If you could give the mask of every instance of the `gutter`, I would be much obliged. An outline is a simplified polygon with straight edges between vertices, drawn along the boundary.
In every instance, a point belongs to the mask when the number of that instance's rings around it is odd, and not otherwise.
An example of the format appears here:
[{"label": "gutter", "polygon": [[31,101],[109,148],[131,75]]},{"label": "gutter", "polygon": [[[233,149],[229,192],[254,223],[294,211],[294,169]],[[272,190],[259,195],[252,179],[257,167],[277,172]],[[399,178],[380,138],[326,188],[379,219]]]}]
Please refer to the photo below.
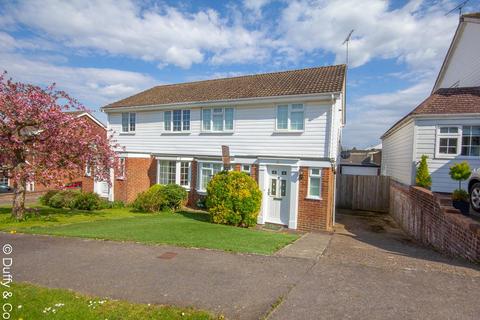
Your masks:
[{"label": "gutter", "polygon": [[109,112],[117,112],[135,110],[139,111],[144,110],[159,110],[177,108],[188,106],[193,107],[199,107],[221,105],[229,104],[244,105],[250,104],[254,102],[268,103],[282,101],[282,102],[304,100],[302,101],[331,100],[336,95],[342,94],[339,92],[329,92],[327,93],[322,93],[294,95],[259,97],[235,99],[229,99],[206,101],[196,101],[173,103],[163,104],[143,105],[119,107],[113,107],[105,106],[101,108],[101,111],[108,113]]}]

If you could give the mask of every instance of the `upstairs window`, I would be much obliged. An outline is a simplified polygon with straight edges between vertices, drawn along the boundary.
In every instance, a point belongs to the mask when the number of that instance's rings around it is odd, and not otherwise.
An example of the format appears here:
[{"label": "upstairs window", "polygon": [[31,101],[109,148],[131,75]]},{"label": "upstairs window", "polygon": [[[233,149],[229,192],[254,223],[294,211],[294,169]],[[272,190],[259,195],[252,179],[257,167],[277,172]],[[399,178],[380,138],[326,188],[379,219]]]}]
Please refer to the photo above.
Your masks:
[{"label": "upstairs window", "polygon": [[202,109],[202,131],[219,132],[232,132],[234,127],[234,108],[209,108],[207,109]]},{"label": "upstairs window", "polygon": [[135,132],[136,128],[136,113],[130,112],[124,112],[126,113],[122,113],[122,132],[124,133]]},{"label": "upstairs window", "polygon": [[164,130],[166,131],[175,132],[190,131],[190,110],[175,110],[171,111],[164,111]]},{"label": "upstairs window", "polygon": [[281,131],[304,131],[304,104],[286,104],[277,106],[276,125],[276,130]]}]

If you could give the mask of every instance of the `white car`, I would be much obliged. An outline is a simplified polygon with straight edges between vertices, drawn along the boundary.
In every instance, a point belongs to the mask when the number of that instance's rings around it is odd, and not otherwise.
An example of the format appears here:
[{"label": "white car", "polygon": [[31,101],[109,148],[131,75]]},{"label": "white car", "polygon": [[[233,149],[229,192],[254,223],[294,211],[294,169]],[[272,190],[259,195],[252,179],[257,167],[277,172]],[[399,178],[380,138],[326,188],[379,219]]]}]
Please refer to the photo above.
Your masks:
[{"label": "white car", "polygon": [[468,191],[470,196],[470,202],[471,206],[475,211],[480,212],[480,170],[478,169],[474,169],[476,170],[473,170],[472,174],[469,179],[468,187]]}]

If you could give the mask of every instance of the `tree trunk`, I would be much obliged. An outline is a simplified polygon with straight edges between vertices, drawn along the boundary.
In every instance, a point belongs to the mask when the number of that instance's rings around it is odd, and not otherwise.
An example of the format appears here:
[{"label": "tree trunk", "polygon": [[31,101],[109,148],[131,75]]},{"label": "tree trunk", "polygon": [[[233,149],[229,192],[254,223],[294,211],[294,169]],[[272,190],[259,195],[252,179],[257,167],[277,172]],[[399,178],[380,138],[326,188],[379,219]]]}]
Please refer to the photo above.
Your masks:
[{"label": "tree trunk", "polygon": [[13,204],[12,211],[12,217],[15,219],[19,220],[23,220],[25,216],[25,205],[26,185],[26,181],[22,179],[16,186],[14,190]]}]

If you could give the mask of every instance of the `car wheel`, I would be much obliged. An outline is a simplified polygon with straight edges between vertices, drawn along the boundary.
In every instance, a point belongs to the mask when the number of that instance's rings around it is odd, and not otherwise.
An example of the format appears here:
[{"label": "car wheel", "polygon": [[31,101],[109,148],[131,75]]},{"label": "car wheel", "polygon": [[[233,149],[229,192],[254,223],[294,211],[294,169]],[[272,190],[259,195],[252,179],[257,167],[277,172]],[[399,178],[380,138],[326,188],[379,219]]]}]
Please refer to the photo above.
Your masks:
[{"label": "car wheel", "polygon": [[471,189],[470,192],[470,203],[472,207],[475,211],[480,212],[480,183],[475,183]]}]

